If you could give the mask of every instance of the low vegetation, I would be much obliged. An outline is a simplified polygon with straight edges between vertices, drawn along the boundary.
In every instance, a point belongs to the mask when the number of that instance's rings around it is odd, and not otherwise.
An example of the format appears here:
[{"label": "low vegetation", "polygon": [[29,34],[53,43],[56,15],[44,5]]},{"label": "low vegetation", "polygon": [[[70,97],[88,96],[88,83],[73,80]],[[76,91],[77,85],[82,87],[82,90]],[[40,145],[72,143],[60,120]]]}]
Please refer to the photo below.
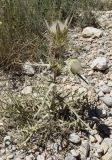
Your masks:
[{"label": "low vegetation", "polygon": [[[11,70],[19,71],[21,68],[21,64],[27,60],[39,62],[41,58],[45,65],[43,66],[50,66],[50,74],[41,77],[38,82],[38,85],[33,84],[33,89],[37,93],[36,97],[32,95],[28,96],[29,95],[16,95],[8,91],[8,96],[7,96],[10,100],[5,101],[1,99],[1,110],[2,116],[9,118],[13,123],[12,128],[16,128],[23,138],[22,139],[22,145],[26,145],[28,141],[31,142],[36,138],[38,139],[38,143],[43,144],[47,142],[46,140],[50,137],[52,140],[54,135],[57,137],[61,135],[67,136],[69,128],[73,129],[74,125],[78,130],[85,127],[87,131],[92,129],[86,124],[84,120],[88,118],[82,114],[87,108],[88,102],[88,98],[86,94],[82,95],[77,95],[77,91],[72,93],[72,90],[67,90],[66,87],[61,89],[61,82],[59,77],[62,73],[66,67],[64,56],[63,52],[64,53],[66,49],[68,28],[73,24],[76,26],[84,27],[88,25],[97,25],[95,18],[91,11],[94,10],[105,9],[109,8],[111,4],[102,2],[102,3],[97,0],[81,0],[77,1],[71,0],[59,0],[55,1],[51,0],[6,0],[1,0],[0,5],[2,6],[0,10],[0,32],[1,36],[0,45],[0,67],[5,70]],[[9,125],[6,125],[6,130],[9,130]]]},{"label": "low vegetation", "polygon": [[28,59],[34,60],[34,59],[38,61],[41,57],[42,58],[46,59],[44,53],[48,53],[48,44],[45,37],[46,28],[44,19],[45,19],[50,23],[55,20],[58,19],[64,20],[69,14],[73,14],[73,18],[72,23],[79,26],[83,27],[87,25],[97,25],[95,18],[91,12],[93,10],[100,10],[98,9],[104,10],[110,8],[110,10],[112,5],[110,1],[88,0],[81,0],[77,1],[73,0],[55,0],[57,1],[49,0],[42,0],[44,1],[38,0],[24,0],[26,1],[20,0],[1,0],[0,3],[1,8],[0,9],[0,33],[1,37],[0,44],[0,67],[7,69],[14,68],[17,70],[20,66],[20,62],[23,62]]}]

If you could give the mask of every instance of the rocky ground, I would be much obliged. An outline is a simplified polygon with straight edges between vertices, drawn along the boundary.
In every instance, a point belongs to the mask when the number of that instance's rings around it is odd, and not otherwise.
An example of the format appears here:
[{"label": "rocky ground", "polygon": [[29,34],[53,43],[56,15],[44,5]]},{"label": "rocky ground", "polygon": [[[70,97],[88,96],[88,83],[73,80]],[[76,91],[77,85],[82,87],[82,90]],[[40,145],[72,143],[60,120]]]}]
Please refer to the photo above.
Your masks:
[{"label": "rocky ground", "polygon": [[[16,138],[11,135],[11,132],[8,132],[7,135],[2,135],[2,132],[0,131],[1,142],[0,147],[0,160],[6,160],[10,159],[19,160],[23,159],[28,160],[64,160],[79,160],[77,159],[86,160],[112,160],[112,11],[105,12],[100,12],[96,13],[99,24],[101,26],[100,29],[92,27],[86,27],[83,31],[77,28],[71,29],[68,36],[69,38],[69,51],[70,55],[77,55],[81,61],[83,68],[81,75],[88,81],[88,85],[83,81],[78,79],[71,75],[68,81],[67,75],[62,78],[64,83],[66,80],[66,87],[67,89],[71,88],[75,91],[77,88],[79,93],[87,92],[92,102],[96,98],[99,100],[95,110],[91,111],[92,117],[95,121],[95,119],[100,122],[98,126],[94,125],[88,137],[82,137],[81,133],[77,133],[73,132],[69,135],[68,140],[72,145],[69,150],[66,150],[66,153],[62,154],[62,149],[59,142],[53,143],[48,143],[47,149],[44,151],[36,146],[32,149],[26,150],[22,149],[18,149],[17,145]],[[1,91],[1,100],[5,93],[6,89],[13,89],[13,87],[17,87],[16,91],[19,93],[20,92],[24,95],[28,94],[32,94],[36,97],[36,93],[33,92],[33,84],[37,83],[38,75],[36,75],[35,71],[30,64],[27,64],[26,71],[28,75],[34,75],[35,78],[30,78],[24,82],[24,86],[22,83],[16,84],[16,82],[12,85],[11,81],[4,80],[4,75],[3,77],[1,71],[0,85]],[[95,97],[90,93],[90,87],[92,87],[95,93]],[[3,128],[3,122],[4,121],[0,120],[0,128]],[[36,82],[31,82],[34,80]]]}]

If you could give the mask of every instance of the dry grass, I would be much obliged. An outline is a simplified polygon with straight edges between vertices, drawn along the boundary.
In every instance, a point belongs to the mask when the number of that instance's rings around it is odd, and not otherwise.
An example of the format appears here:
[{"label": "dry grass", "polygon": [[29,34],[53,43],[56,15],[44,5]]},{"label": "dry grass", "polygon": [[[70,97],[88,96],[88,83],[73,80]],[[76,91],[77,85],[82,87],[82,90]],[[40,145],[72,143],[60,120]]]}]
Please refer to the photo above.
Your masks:
[{"label": "dry grass", "polygon": [[2,22],[2,25],[0,25],[0,38],[1,36],[0,43],[0,67],[7,69],[21,69],[18,67],[18,62],[23,62],[28,59],[34,59],[38,61],[40,57],[46,59],[44,54],[48,52],[48,50],[47,43],[44,37],[45,36],[46,26],[45,28],[44,18],[48,20],[48,22],[51,22],[57,18],[64,20],[70,13],[73,9],[74,14],[73,23],[75,23],[75,25],[78,25],[83,27],[91,24],[93,25],[97,25],[94,17],[91,13],[91,10],[100,9],[106,9],[111,8],[111,4],[110,2],[106,2],[102,3],[97,0],[79,0],[78,2],[73,0],[60,0],[56,1],[48,0],[44,0],[41,4],[40,0],[31,0],[26,1],[20,0],[11,0],[13,1],[5,0],[1,0],[0,3],[1,8],[0,9],[0,22]]},{"label": "dry grass", "polygon": [[[16,133],[16,137],[19,141],[20,145],[25,146],[29,144],[36,143],[44,145],[46,144],[48,139],[51,140],[49,139],[55,140],[55,138],[63,137],[64,136],[66,137],[69,133],[71,129],[76,128],[79,132],[82,128],[88,131],[92,129],[84,122],[84,118],[82,114],[82,112],[86,109],[89,104],[86,98],[87,96],[85,92],[79,99],[79,95],[77,93],[77,91],[75,92],[69,89],[66,89],[66,83],[64,88],[63,85],[60,80],[57,81],[55,93],[55,103],[52,103],[53,88],[53,84],[48,80],[52,79],[48,76],[46,81],[43,75],[40,80],[37,82],[37,86],[34,85],[33,90],[37,95],[36,97],[32,95],[20,95],[20,94],[9,91],[6,98],[11,100],[9,102],[3,99],[1,100],[6,102],[6,105],[5,103],[1,103],[1,115],[4,120],[4,124],[6,132],[11,130],[11,131],[15,130],[14,132]],[[18,134],[19,134],[19,138],[17,135]],[[9,122],[6,121],[9,120]],[[33,141],[34,138],[34,143]]]}]

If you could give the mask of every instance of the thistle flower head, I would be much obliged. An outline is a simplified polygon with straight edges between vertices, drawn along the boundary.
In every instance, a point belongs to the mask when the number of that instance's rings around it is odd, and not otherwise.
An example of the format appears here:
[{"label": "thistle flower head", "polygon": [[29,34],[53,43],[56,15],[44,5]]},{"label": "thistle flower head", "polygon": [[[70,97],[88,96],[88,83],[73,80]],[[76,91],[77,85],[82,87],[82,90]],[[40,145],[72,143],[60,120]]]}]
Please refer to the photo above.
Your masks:
[{"label": "thistle flower head", "polygon": [[62,23],[62,22],[58,20],[54,22],[50,25],[49,29],[51,29],[49,31],[54,34],[56,34],[58,31],[62,33],[63,32],[67,29],[67,25],[64,24],[66,23]]},{"label": "thistle flower head", "polygon": [[49,25],[47,21],[45,20],[46,25],[48,30],[51,34],[57,34],[57,32],[63,33],[63,32],[67,31],[72,19],[72,17],[66,17],[68,18],[64,21],[66,22],[62,22],[59,20],[57,20],[53,22]]},{"label": "thistle flower head", "polygon": [[52,24],[47,24],[49,23],[45,20],[46,25],[48,30],[47,38],[49,42],[49,55],[55,55],[53,56],[57,59],[62,59],[63,55],[64,52],[66,47],[67,37],[68,29],[71,21],[69,16],[65,21],[66,22],[63,22],[59,20],[57,20],[51,23]]}]

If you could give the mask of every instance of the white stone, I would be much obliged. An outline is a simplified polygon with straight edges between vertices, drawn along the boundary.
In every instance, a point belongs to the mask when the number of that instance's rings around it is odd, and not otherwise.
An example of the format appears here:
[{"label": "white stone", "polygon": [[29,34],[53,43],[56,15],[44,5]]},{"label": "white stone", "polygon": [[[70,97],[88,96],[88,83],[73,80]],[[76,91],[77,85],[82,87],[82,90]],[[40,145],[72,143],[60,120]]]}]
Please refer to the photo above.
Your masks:
[{"label": "white stone", "polygon": [[88,72],[88,76],[92,76],[94,74],[93,70],[92,70]]},{"label": "white stone", "polygon": [[101,91],[104,93],[110,93],[110,89],[108,85],[104,84],[105,85],[100,86]]},{"label": "white stone", "polygon": [[79,150],[80,150],[81,159],[87,159],[87,155],[88,155],[90,149],[90,145],[88,140],[84,140],[83,142],[82,140],[82,143]]},{"label": "white stone", "polygon": [[65,159],[63,160],[76,160],[76,159],[73,155],[69,154],[65,157]]},{"label": "white stone", "polygon": [[32,66],[31,62],[28,61],[24,63],[23,68],[26,74],[30,76],[34,75],[35,71],[33,67]]},{"label": "white stone", "polygon": [[85,38],[93,37],[96,38],[97,37],[98,38],[102,36],[103,35],[103,31],[99,29],[92,27],[87,27],[83,29],[82,36]]},{"label": "white stone", "polygon": [[15,160],[22,160],[20,159],[22,158],[19,157],[15,158]]},{"label": "white stone", "polygon": [[108,86],[112,87],[112,81],[108,81]]},{"label": "white stone", "polygon": [[104,95],[104,94],[101,90],[98,94],[99,97],[103,97]]},{"label": "white stone", "polygon": [[107,69],[108,67],[108,62],[106,58],[104,57],[97,57],[96,59],[92,61],[91,67],[92,69],[102,71]]},{"label": "white stone", "polygon": [[112,148],[112,139],[108,138],[106,138],[102,141],[101,146],[104,151],[105,154],[111,146]]},{"label": "white stone", "polygon": [[77,135],[75,134],[77,133],[73,133],[69,135],[69,141],[76,144],[80,143],[81,140],[79,136]]},{"label": "white stone", "polygon": [[110,93],[110,96],[112,96],[112,90]]},{"label": "white stone", "polygon": [[39,95],[37,93],[33,93],[33,96],[36,97]]},{"label": "white stone", "polygon": [[33,160],[34,158],[34,157],[31,153],[31,155],[26,156],[25,160]]},{"label": "white stone", "polygon": [[107,106],[112,107],[112,96],[106,95],[104,97],[100,97],[100,101],[101,99]]},{"label": "white stone", "polygon": [[6,150],[4,148],[0,150],[1,155],[2,154],[5,154]]},{"label": "white stone", "polygon": [[14,154],[9,154],[8,156],[7,154],[7,159],[10,160],[8,159],[13,159],[14,158]]},{"label": "white stone", "polygon": [[20,92],[25,95],[33,93],[32,92],[32,86],[27,86]]},{"label": "white stone", "polygon": [[45,160],[45,156],[43,155],[38,155],[37,158],[37,160]]},{"label": "white stone", "polygon": [[79,152],[78,150],[73,149],[72,148],[71,153],[74,157],[78,157],[80,153]]}]

